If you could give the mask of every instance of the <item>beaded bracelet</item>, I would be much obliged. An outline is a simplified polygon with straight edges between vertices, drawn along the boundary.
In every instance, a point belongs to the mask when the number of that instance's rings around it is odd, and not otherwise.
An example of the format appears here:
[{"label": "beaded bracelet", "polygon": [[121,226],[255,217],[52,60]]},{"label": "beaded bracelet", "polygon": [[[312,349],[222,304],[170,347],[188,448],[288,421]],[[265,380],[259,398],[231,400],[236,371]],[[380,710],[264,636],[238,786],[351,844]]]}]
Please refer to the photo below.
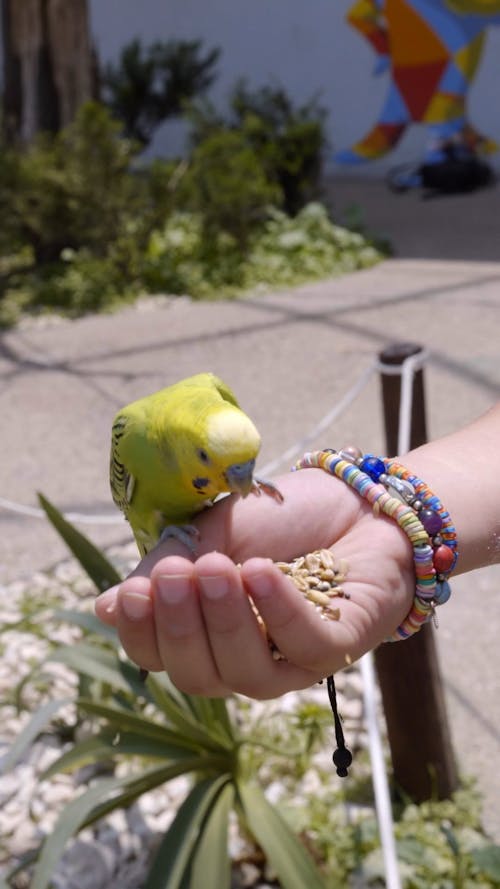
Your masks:
[{"label": "beaded bracelet", "polygon": [[416,581],[415,593],[411,609],[403,622],[386,641],[396,641],[408,638],[420,629],[434,613],[435,607],[447,601],[451,593],[448,578],[456,563],[458,557],[456,532],[448,513],[427,485],[394,460],[369,454],[363,455],[358,448],[350,446],[338,452],[332,449],[306,453],[291,469],[296,470],[309,467],[317,467],[335,475],[355,489],[365,499],[371,503],[376,512],[381,511],[396,521],[412,543]]}]

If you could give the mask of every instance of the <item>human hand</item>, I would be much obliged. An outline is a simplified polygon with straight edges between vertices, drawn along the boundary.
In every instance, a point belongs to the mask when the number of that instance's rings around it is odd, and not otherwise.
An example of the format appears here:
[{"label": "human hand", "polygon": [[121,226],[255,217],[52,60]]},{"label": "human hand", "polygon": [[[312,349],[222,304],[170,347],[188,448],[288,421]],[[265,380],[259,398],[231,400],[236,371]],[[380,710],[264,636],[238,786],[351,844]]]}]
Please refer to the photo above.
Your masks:
[{"label": "human hand", "polygon": [[[176,686],[186,693],[216,697],[238,692],[256,698],[273,698],[291,690],[308,687],[372,649],[396,629],[410,609],[415,585],[411,544],[395,522],[383,515],[375,517],[370,506],[343,482],[319,469],[308,469],[285,475],[277,481],[285,499],[282,505],[267,497],[226,498],[201,514],[196,521],[201,534],[197,559],[187,557],[181,544],[170,540],[154,548],[120,586],[101,595],[96,602],[96,613],[103,622],[116,626],[122,643],[129,657],[147,671],[166,670]],[[343,586],[349,597],[334,600],[341,613],[338,622],[323,620],[272,561],[288,561],[315,549],[332,547],[336,558],[348,560],[348,574]],[[247,597],[251,596],[267,627],[269,634],[286,660],[275,661]]]}]

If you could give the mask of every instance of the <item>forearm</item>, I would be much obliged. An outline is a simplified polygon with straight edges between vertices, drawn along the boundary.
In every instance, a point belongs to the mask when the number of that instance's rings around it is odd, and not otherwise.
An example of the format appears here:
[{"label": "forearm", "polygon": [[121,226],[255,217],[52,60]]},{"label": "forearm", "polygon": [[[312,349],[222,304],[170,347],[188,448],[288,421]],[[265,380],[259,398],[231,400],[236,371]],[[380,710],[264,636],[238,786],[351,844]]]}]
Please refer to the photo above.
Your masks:
[{"label": "forearm", "polygon": [[457,531],[459,555],[455,573],[462,573],[491,564],[500,562],[500,478],[497,469],[500,446],[500,402],[485,414],[468,426],[445,437],[429,443],[399,458],[406,467],[423,480],[438,497],[450,514]]}]

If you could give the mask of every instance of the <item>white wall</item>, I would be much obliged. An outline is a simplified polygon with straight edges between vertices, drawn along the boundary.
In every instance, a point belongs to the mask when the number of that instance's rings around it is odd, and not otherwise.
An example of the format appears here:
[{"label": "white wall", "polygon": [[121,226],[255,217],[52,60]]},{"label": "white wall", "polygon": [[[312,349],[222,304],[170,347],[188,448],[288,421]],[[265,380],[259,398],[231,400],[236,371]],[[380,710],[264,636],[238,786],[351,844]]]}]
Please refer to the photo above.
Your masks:
[{"label": "white wall", "polygon": [[[387,89],[387,74],[375,79],[372,75],[375,58],[367,44],[345,21],[345,14],[353,0],[195,0],[90,0],[92,27],[100,58],[104,60],[116,58],[122,46],[137,35],[145,43],[172,38],[201,39],[207,47],[220,46],[222,54],[218,64],[219,76],[211,92],[212,99],[222,104],[235,80],[243,75],[255,86],[273,82],[284,86],[298,103],[319,91],[322,104],[329,110],[328,133],[333,149],[346,148],[363,135],[376,120]],[[490,29],[482,65],[469,95],[469,112],[472,122],[500,143],[500,27]],[[370,174],[379,174],[394,164],[418,158],[424,141],[423,127],[415,125],[405,135],[399,148],[386,158],[364,168]],[[163,128],[156,150],[178,150],[182,132],[178,126]]]}]

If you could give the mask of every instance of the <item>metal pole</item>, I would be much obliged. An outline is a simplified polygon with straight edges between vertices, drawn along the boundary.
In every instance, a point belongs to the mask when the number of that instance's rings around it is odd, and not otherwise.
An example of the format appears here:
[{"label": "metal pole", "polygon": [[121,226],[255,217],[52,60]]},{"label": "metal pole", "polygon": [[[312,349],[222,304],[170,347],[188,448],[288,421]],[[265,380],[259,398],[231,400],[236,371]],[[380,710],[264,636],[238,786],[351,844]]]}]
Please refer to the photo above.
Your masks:
[{"label": "metal pole", "polygon": [[[395,781],[402,791],[418,802],[434,797],[442,799],[449,797],[459,783],[446,710],[433,627],[428,623],[413,637],[403,642],[382,644],[375,653],[375,661],[384,708]],[[401,389],[401,375],[385,373],[382,368],[381,380],[387,454],[394,457],[397,451]],[[410,447],[415,448],[427,441],[423,372],[421,368],[414,374]],[[402,365],[405,359],[423,350],[416,343],[395,343],[381,352],[379,358],[383,364]]]}]

